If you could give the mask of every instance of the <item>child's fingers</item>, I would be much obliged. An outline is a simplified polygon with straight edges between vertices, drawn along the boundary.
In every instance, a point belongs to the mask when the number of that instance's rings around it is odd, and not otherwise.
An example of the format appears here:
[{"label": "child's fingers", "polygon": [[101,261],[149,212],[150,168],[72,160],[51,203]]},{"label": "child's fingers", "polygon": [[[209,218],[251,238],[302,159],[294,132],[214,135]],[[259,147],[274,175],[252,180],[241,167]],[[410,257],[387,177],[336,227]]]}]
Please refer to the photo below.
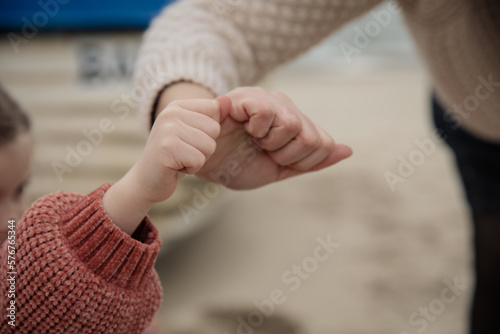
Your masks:
[{"label": "child's fingers", "polygon": [[182,111],[178,111],[178,116],[181,121],[188,126],[193,128],[198,129],[204,132],[214,139],[217,139],[219,135],[221,130],[221,126],[219,122],[218,122],[206,115],[200,113],[184,110],[180,110]]},{"label": "child's fingers", "polygon": [[207,160],[215,152],[216,148],[216,143],[215,139],[210,136],[206,133],[199,129],[195,128],[191,128],[183,131],[179,131],[178,136],[182,141],[203,153]]},{"label": "child's fingers", "polygon": [[207,159],[204,153],[199,150],[188,143],[182,142],[177,148],[174,154],[170,158],[171,162],[170,163],[172,169],[188,174],[193,174],[199,171],[204,165]]},{"label": "child's fingers", "polygon": [[205,133],[197,129],[192,128],[187,131],[184,129],[180,129],[179,133],[171,136],[166,140],[167,144],[164,156],[166,160],[164,162],[162,167],[189,174],[192,174],[198,172],[215,151],[217,142]]},{"label": "child's fingers", "polygon": [[218,101],[214,99],[190,99],[188,100],[177,100],[170,103],[164,111],[167,112],[173,108],[178,107],[187,110],[200,113],[210,117],[220,123],[220,105]]}]

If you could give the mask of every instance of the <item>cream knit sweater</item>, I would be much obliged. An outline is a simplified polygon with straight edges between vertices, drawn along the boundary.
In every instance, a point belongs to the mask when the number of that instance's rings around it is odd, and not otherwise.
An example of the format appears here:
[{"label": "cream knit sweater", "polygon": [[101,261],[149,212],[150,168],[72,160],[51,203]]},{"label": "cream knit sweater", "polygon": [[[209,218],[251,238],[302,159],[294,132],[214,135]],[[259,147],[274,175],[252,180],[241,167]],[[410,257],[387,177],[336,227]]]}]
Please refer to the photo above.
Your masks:
[{"label": "cream knit sweater", "polygon": [[[140,112],[144,121],[150,124],[152,110],[159,93],[166,86],[177,81],[191,81],[209,88],[217,95],[225,93],[238,86],[251,85],[276,66],[306,51],[347,22],[372,9],[383,0],[180,0],[164,10],[152,23],[145,35],[137,65],[133,96],[140,102]],[[401,0],[392,7],[401,11],[426,63],[439,99],[454,116],[447,121],[462,124],[470,131],[487,140],[500,142],[500,0]]]}]

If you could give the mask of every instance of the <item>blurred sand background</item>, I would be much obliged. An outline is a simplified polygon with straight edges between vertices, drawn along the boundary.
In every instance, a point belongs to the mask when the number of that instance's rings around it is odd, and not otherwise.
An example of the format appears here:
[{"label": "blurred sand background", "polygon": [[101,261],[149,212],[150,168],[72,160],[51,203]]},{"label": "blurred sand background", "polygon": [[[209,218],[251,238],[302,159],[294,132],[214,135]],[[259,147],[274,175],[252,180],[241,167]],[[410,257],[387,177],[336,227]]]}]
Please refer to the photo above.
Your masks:
[{"label": "blurred sand background", "polygon": [[[214,199],[189,225],[179,216],[178,204],[192,204],[193,189],[203,189],[203,185],[192,179],[186,179],[172,200],[156,208],[152,215],[162,232],[164,249],[156,265],[164,286],[164,302],[157,318],[164,333],[239,333],[236,315],[224,330],[211,330],[201,318],[209,310],[227,311],[243,309],[242,316],[258,309],[253,304],[270,298],[272,290],[280,289],[287,301],[275,307],[276,314],[282,314],[301,324],[304,333],[318,334],[337,333],[406,334],[421,333],[464,334],[473,283],[469,268],[470,260],[468,213],[450,154],[441,143],[392,192],[384,176],[387,171],[397,173],[400,155],[406,158],[419,149],[415,141],[433,138],[429,112],[430,87],[426,73],[398,17],[349,64],[338,47],[342,41],[353,44],[354,28],[372,20],[369,16],[344,28],[342,32],[298,60],[275,71],[261,83],[262,87],[287,93],[302,110],[334,136],[337,141],[351,145],[355,153],[350,159],[323,171],[247,192],[228,191]],[[0,79],[32,116],[37,144],[33,180],[29,188],[30,201],[52,190],[67,189],[85,193],[105,182],[116,181],[138,157],[145,138],[133,110],[121,120],[111,104],[130,90],[130,73],[141,32],[83,33],[58,33],[39,35],[16,54],[4,38],[0,46]],[[59,183],[52,166],[54,161],[64,162],[67,145],[74,148],[85,138],[81,131],[98,127],[102,118],[109,118],[116,127]],[[318,263],[294,292],[283,277],[294,265],[310,264],[320,237],[325,240],[329,237],[340,246],[323,262]],[[450,304],[439,303],[445,282],[456,278],[469,287]],[[429,307],[435,312],[425,329],[409,320],[413,313]],[[97,58],[107,60],[95,68],[95,76],[89,75],[89,40]],[[118,56],[121,65],[112,64]]]}]

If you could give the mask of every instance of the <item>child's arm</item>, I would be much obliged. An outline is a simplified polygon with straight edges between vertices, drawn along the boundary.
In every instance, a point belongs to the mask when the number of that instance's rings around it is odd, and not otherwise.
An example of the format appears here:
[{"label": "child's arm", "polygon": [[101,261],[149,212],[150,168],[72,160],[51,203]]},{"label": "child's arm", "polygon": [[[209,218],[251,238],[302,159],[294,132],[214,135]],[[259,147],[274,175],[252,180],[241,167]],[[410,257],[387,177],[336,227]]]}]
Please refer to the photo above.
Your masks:
[{"label": "child's arm", "polygon": [[155,203],[164,201],[172,195],[179,179],[184,174],[193,174],[199,171],[214,152],[216,148],[216,141],[221,129],[219,121],[221,116],[221,105],[223,109],[222,113],[228,114],[231,101],[226,97],[222,97],[215,100],[202,99],[192,100],[183,100],[172,102],[160,113],[156,119],[143,152],[139,160],[124,177],[107,190],[103,198],[103,205],[109,216],[124,232],[131,235]]},{"label": "child's arm", "polygon": [[[104,185],[85,196],[67,192],[59,192],[47,195],[35,202],[17,224],[15,244],[4,243],[0,245],[0,298],[1,313],[0,333],[43,333],[48,332],[81,333],[143,333],[161,304],[161,285],[153,266],[161,244],[156,228],[145,215],[152,205],[168,198],[174,192],[178,180],[183,173],[192,174],[199,170],[215,150],[215,141],[220,131],[219,117],[222,111],[228,112],[230,102],[227,97],[216,100],[178,101],[170,104],[158,118],[139,160],[122,179],[113,185]],[[9,256],[13,258],[12,267],[8,267]],[[14,292],[6,294],[9,289]]]}]

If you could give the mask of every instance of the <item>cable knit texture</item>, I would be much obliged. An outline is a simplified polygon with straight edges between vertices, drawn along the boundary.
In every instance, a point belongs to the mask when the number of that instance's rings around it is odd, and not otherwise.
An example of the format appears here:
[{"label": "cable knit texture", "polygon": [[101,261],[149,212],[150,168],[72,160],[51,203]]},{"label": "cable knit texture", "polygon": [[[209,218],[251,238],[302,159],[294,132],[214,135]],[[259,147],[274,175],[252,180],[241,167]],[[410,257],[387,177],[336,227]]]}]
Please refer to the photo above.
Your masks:
[{"label": "cable knit texture", "polygon": [[[217,95],[223,94],[236,87],[253,84],[272,69],[306,51],[347,22],[372,9],[383,0],[180,0],[165,10],[152,23],[145,35],[136,69],[135,84],[135,95],[140,103],[140,110],[144,124],[150,126],[152,110],[159,93],[163,88],[177,81],[191,81],[209,88]],[[498,60],[500,53],[500,3],[496,0],[400,0],[400,7],[424,59],[427,63],[438,97],[454,116],[454,120],[484,139],[500,142],[500,64]]]},{"label": "cable knit texture", "polygon": [[2,316],[0,333],[143,333],[160,306],[162,291],[158,276],[153,266],[161,244],[157,230],[146,217],[131,237],[119,229],[108,217],[102,205],[102,196],[111,185],[107,184],[86,196],[68,192],[60,192],[48,195],[36,201],[17,224],[16,229],[16,328],[7,324],[6,309],[10,300],[5,293],[8,289],[7,242],[2,243],[0,250],[0,278]]}]

